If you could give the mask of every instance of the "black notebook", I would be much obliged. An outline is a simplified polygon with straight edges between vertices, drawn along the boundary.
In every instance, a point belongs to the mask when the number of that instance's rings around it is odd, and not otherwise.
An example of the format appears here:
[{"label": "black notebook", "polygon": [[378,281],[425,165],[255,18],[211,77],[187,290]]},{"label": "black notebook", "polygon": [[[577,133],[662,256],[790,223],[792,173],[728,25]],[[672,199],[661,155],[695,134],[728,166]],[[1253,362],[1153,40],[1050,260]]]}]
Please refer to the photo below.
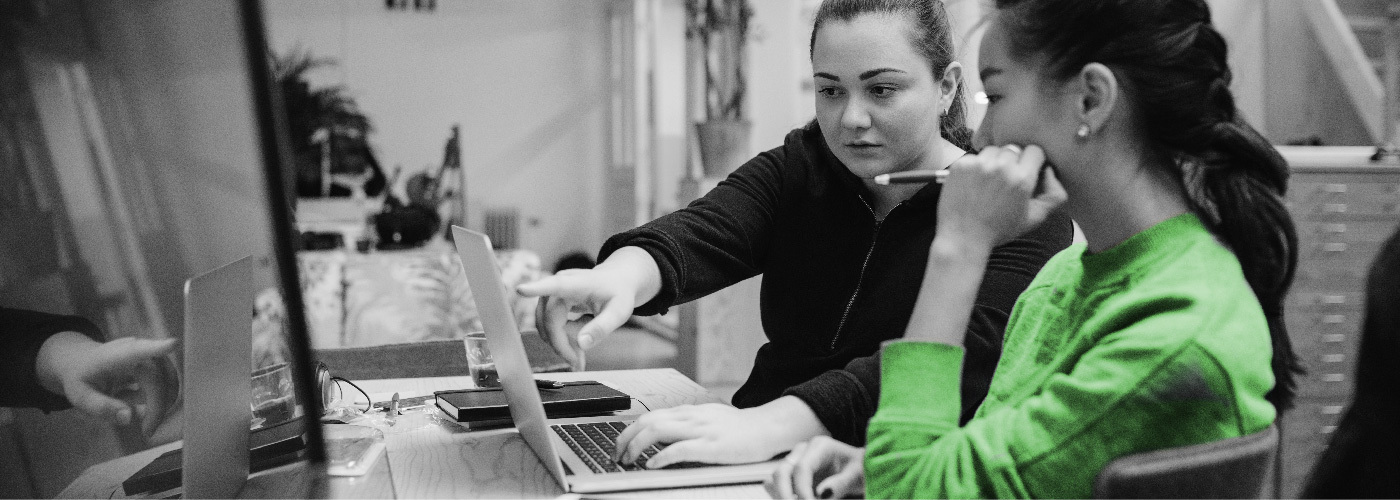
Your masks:
[{"label": "black notebook", "polygon": [[[559,418],[601,414],[630,409],[630,396],[599,382],[589,381],[585,382],[568,382],[560,388],[540,388],[539,392],[548,418]],[[435,392],[438,407],[448,416],[459,422],[469,422],[494,425],[505,425],[510,423],[510,413],[504,392],[498,388],[485,389],[471,389]]]}]

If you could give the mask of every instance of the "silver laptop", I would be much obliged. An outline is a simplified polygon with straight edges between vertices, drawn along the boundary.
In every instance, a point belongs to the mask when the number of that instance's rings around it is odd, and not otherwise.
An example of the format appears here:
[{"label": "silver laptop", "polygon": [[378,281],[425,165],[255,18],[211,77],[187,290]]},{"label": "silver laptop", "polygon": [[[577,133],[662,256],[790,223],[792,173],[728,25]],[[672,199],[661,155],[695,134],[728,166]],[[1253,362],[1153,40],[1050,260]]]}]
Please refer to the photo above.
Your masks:
[{"label": "silver laptop", "polygon": [[[514,423],[528,445],[566,491],[586,493],[730,484],[758,483],[771,476],[776,461],[737,465],[702,465],[680,468],[646,470],[634,464],[619,466],[606,458],[611,449],[607,447],[619,431],[636,419],[636,415],[560,419],[548,420],[516,325],[508,304],[489,238],[482,234],[453,225],[453,237],[486,334],[488,346],[495,361]],[[602,455],[594,448],[602,446]],[[659,450],[654,447],[648,453]]]},{"label": "silver laptop", "polygon": [[190,279],[185,283],[184,388],[184,406],[182,482],[184,498],[231,498],[237,496],[249,476],[250,384],[252,309],[254,295],[252,256],[244,258]]}]

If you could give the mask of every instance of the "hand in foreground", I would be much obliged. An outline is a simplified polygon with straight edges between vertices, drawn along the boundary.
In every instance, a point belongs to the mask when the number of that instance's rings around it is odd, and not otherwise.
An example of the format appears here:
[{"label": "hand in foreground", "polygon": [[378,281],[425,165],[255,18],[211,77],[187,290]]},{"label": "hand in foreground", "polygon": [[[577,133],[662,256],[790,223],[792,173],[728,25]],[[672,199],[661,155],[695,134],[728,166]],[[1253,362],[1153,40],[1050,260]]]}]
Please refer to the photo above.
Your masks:
[{"label": "hand in foreground", "polygon": [[641,416],[618,436],[614,459],[620,462],[632,462],[652,445],[671,443],[646,462],[648,468],[659,468],[682,462],[725,463],[748,463],[765,461],[807,439],[827,432],[815,415],[805,403],[793,396],[786,396],[760,407],[741,409],[722,404],[687,405],[653,411]]},{"label": "hand in foreground", "polygon": [[851,446],[825,436],[819,436],[807,442],[798,444],[793,450],[779,465],[769,480],[765,481],[765,488],[773,498],[838,498],[864,495],[863,457],[865,449]]},{"label": "hand in foreground", "polygon": [[148,413],[159,413],[165,409],[150,407],[160,403],[150,399],[159,399],[153,391],[161,382],[154,360],[171,352],[178,343],[174,338],[156,340],[127,337],[104,343],[98,343],[83,335],[73,332],[63,332],[50,337],[41,347],[36,365],[36,371],[41,385],[52,392],[63,395],[72,405],[82,411],[121,425],[129,425],[134,417],[139,419],[145,430],[152,428],[158,423],[148,417]]},{"label": "hand in foreground", "polygon": [[1023,152],[1016,146],[987,146],[978,155],[964,157],[954,163],[944,184],[938,207],[938,235],[959,238],[991,248],[1010,240],[1037,226],[1056,208],[1067,200],[1067,195],[1051,167],[1045,163],[1044,151],[1038,146],[1030,144]]},{"label": "hand in foreground", "polygon": [[[537,326],[543,338],[578,371],[584,370],[584,351],[600,342],[629,319],[634,308],[635,292],[609,276],[605,270],[593,269],[569,269],[533,282],[519,285],[517,289],[522,295],[542,297],[536,311]],[[594,315],[575,335],[565,329],[566,323],[582,314]]]}]

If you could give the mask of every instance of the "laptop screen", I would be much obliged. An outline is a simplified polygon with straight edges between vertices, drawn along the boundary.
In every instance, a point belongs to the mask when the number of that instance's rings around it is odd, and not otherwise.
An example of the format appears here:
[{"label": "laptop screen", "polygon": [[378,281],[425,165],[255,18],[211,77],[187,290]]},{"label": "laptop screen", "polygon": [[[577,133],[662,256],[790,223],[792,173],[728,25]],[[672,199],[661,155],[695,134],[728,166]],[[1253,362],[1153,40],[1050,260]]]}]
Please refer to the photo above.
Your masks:
[{"label": "laptop screen", "polygon": [[[253,330],[252,363],[243,374],[281,365],[289,372],[299,409],[285,414],[312,424],[321,411],[315,394],[293,243],[293,228],[284,179],[286,160],[278,131],[278,107],[271,83],[260,4],[255,0],[221,2],[86,0],[0,2],[0,175],[6,180],[0,188],[0,277],[0,306],[82,317],[98,326],[102,342],[126,338],[179,338],[185,335],[184,281],[251,254],[254,295],[242,307],[244,322]],[[55,497],[90,465],[181,439],[180,392],[182,357],[178,349],[160,362],[174,372],[164,377],[164,394],[141,407],[141,423],[117,427],[76,410],[19,415],[25,429],[38,429],[22,443],[0,443],[0,453],[20,458],[19,470],[0,474],[0,489],[25,497]],[[322,458],[319,426],[305,425],[312,460]],[[77,427],[86,438],[79,444],[70,438]]]},{"label": "laptop screen", "polygon": [[551,443],[544,410],[518,329],[505,297],[503,284],[490,241],[486,235],[457,226],[452,226],[453,239],[462,262],[462,266],[480,314],[489,349],[495,362],[513,421],[524,439],[560,484],[565,485],[565,472]]}]

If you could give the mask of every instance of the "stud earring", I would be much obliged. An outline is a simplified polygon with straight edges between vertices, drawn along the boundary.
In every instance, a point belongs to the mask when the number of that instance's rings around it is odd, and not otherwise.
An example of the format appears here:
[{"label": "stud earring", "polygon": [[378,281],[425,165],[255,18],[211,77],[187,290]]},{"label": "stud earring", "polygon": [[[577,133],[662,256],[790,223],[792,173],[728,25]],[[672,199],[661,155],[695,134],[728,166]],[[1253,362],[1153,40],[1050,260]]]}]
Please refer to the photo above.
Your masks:
[{"label": "stud earring", "polygon": [[1087,138],[1089,134],[1090,130],[1088,123],[1082,123],[1076,131],[1076,137],[1081,138]]}]

